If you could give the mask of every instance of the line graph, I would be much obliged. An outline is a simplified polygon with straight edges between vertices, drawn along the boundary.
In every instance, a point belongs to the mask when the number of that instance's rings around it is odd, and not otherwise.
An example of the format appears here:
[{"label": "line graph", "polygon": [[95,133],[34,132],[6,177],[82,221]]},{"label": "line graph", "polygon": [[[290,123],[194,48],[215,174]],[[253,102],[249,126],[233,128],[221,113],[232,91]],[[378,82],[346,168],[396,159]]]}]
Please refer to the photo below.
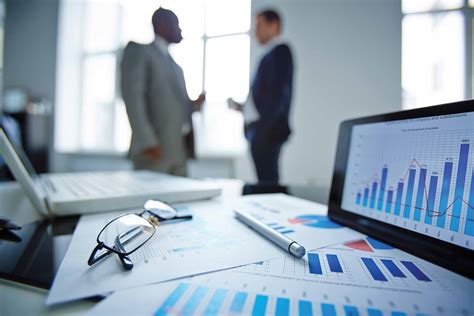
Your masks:
[{"label": "line graph", "polygon": [[419,120],[412,120],[369,124],[354,126],[351,138],[351,144],[343,196],[343,208],[379,220],[469,248],[474,249],[474,144],[474,113],[464,113],[454,117],[436,117]]}]

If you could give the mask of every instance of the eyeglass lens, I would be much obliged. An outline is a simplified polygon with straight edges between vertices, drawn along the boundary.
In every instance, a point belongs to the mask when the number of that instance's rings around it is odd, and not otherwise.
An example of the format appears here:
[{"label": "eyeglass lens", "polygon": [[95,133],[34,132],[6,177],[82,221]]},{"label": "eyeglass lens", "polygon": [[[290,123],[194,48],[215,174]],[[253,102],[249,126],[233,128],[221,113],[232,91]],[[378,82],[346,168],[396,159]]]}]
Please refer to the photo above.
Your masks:
[{"label": "eyeglass lens", "polygon": [[116,250],[121,253],[130,253],[139,247],[151,237],[155,231],[155,227],[144,218],[135,214],[129,214],[118,218],[113,221],[103,230],[99,236],[99,241],[103,242],[107,246]]},{"label": "eyeglass lens", "polygon": [[171,219],[177,216],[177,212],[174,208],[167,204],[159,201],[153,200],[148,200],[144,205],[144,209],[152,212],[157,215],[162,219]]}]

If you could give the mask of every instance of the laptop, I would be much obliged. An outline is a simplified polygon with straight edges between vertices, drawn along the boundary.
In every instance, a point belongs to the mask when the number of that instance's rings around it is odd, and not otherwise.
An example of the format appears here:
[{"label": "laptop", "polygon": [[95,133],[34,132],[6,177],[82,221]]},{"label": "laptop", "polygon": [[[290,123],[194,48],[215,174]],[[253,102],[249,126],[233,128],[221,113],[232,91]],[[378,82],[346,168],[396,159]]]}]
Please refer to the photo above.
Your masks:
[{"label": "laptop", "polygon": [[148,171],[127,171],[64,173],[36,175],[31,164],[21,149],[15,149],[3,130],[0,128],[0,154],[4,159],[7,165],[29,199],[37,210],[43,214],[60,216],[98,212],[137,207],[142,207],[144,202],[149,199],[155,199],[170,203],[183,202],[210,198],[220,195],[221,189],[214,185],[201,181]]},{"label": "laptop", "polygon": [[430,107],[344,121],[340,125],[335,165],[327,213],[331,219],[463,275],[474,278],[474,100]]}]

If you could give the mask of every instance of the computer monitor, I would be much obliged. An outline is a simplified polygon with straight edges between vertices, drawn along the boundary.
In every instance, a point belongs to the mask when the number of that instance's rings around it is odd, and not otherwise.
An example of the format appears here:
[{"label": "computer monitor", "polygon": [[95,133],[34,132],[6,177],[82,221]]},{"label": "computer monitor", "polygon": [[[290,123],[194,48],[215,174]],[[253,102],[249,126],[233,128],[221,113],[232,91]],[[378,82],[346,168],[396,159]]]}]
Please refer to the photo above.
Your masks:
[{"label": "computer monitor", "polygon": [[329,217],[333,219],[435,263],[472,278],[474,273],[474,100],[466,101],[345,121],[341,123],[332,185],[329,204]]}]

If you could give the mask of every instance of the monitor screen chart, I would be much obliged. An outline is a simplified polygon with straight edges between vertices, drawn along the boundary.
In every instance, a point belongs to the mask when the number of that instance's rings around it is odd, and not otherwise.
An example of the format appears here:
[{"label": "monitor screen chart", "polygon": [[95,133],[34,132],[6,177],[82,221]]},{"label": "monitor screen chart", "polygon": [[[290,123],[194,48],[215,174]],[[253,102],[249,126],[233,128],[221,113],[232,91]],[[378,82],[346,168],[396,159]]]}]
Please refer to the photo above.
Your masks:
[{"label": "monitor screen chart", "polygon": [[453,114],[357,125],[352,127],[351,139],[341,205],[344,210],[364,216],[454,244],[469,249],[474,249],[474,112]]}]

